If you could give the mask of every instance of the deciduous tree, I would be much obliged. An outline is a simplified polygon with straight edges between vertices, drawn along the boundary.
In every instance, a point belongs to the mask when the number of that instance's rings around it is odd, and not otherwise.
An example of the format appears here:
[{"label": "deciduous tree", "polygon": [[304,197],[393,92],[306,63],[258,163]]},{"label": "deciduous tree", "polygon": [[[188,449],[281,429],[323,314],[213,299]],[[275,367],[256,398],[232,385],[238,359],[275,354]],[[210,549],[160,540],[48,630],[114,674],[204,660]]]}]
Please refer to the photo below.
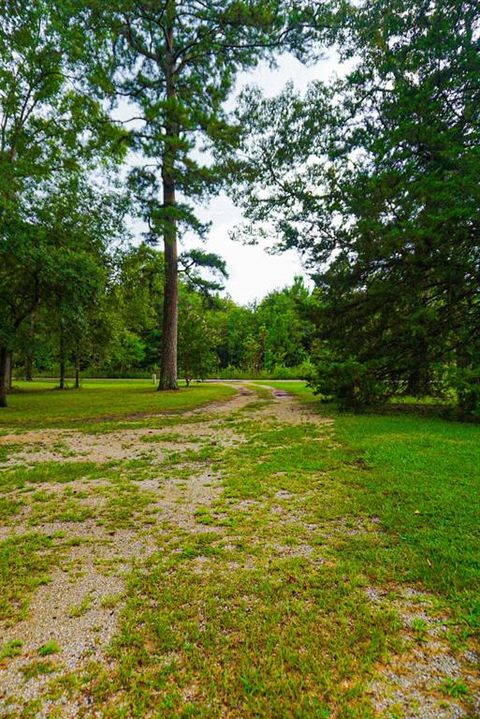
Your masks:
[{"label": "deciduous tree", "polygon": [[75,173],[83,163],[101,153],[105,158],[113,147],[118,148],[118,138],[124,133],[111,126],[101,106],[94,97],[77,89],[73,82],[75,54],[75,43],[68,33],[68,24],[59,23],[57,4],[42,0],[7,0],[0,9],[0,406],[6,406],[7,366],[19,327],[37,307],[50,263],[48,233],[41,225],[36,210],[37,199],[45,190],[45,183],[54,182],[58,175],[67,171]]}]

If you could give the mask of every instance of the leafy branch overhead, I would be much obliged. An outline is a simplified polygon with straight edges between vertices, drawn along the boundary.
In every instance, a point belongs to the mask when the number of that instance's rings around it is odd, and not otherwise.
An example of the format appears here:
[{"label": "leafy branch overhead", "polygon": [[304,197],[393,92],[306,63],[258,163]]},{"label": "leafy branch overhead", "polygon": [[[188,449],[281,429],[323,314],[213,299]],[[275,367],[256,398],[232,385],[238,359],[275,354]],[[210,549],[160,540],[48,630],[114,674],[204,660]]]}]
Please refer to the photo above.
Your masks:
[{"label": "leafy branch overhead", "polygon": [[[226,263],[219,255],[198,249],[182,252],[179,258],[181,272],[185,274],[188,283],[192,288],[196,288],[207,294],[210,292],[217,292],[223,289],[222,279],[228,279],[228,275]],[[207,269],[210,273],[219,278],[220,281],[206,280],[198,270]]]},{"label": "leafy branch overhead", "polygon": [[338,37],[340,54],[347,62],[345,76],[328,84],[314,81],[303,96],[289,86],[276,98],[265,100],[257,90],[245,91],[236,115],[244,130],[238,152],[227,161],[235,168],[232,196],[243,208],[248,221],[236,234],[250,242],[271,235],[279,251],[294,248],[301,251],[321,292],[322,306],[317,318],[319,334],[317,390],[352,406],[381,401],[397,392],[429,393],[452,381],[467,414],[478,407],[480,299],[479,227],[480,49],[478,8],[475,3],[448,0],[428,9],[422,1],[409,4],[377,0],[352,9]]}]

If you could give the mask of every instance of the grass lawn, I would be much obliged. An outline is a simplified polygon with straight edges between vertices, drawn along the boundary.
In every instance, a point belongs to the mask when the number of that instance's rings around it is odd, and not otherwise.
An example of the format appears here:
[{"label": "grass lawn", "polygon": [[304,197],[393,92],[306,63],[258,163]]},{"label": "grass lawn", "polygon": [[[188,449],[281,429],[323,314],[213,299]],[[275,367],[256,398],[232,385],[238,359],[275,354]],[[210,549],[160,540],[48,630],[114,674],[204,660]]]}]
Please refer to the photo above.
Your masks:
[{"label": "grass lawn", "polygon": [[[235,388],[209,384],[160,395],[147,382],[101,382],[63,393],[44,387],[13,395],[2,426],[19,430],[11,445],[0,446],[0,620],[5,640],[0,645],[0,703],[9,719],[29,717],[95,716],[113,719],[152,717],[166,719],[473,719],[479,715],[480,524],[479,507],[480,428],[412,414],[355,415],[334,413],[299,382],[263,382],[286,390],[299,399],[275,399],[261,384],[244,387],[232,402],[205,404],[230,398]],[[44,428],[28,448],[22,442],[21,429]],[[184,410],[204,405],[202,413],[185,415]]]},{"label": "grass lawn", "polygon": [[80,389],[57,390],[56,381],[15,382],[15,387],[19,391],[9,396],[9,408],[0,411],[0,431],[15,429],[34,429],[46,427],[76,428],[98,422],[112,422],[124,419],[141,419],[142,415],[194,409],[214,400],[223,400],[235,394],[232,388],[219,384],[198,384],[187,388],[183,386],[180,391],[158,392],[150,380],[84,380]]},{"label": "grass lawn", "polygon": [[337,472],[338,476],[351,487],[351,511],[360,511],[379,518],[391,538],[385,552],[359,552],[359,559],[371,566],[371,574],[382,578],[417,581],[449,598],[461,612],[466,632],[480,629],[480,426],[392,410],[391,414],[363,414],[335,413],[332,407],[323,405],[304,384],[293,382],[269,382],[269,385],[283,389],[297,396],[315,411],[335,417],[335,435],[352,457]]}]

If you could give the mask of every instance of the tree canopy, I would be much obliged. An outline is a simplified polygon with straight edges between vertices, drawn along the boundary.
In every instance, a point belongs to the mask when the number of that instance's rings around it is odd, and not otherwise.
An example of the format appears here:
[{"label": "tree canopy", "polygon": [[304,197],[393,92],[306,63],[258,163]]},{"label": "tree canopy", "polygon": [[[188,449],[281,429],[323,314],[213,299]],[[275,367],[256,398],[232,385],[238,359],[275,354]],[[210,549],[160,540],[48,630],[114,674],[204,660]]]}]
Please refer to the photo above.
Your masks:
[{"label": "tree canopy", "polygon": [[[66,370],[73,362],[78,385],[80,369],[113,373],[160,372],[159,389],[177,389],[178,367],[188,380],[210,374],[276,372],[296,368],[322,395],[354,408],[384,402],[393,395],[449,394],[457,400],[465,417],[478,416],[480,403],[479,196],[480,31],[478,5],[472,1],[444,0],[435,4],[417,0],[406,7],[397,0],[365,0],[359,3],[276,0],[237,1],[166,0],[157,4],[120,0],[69,2],[9,0],[0,13],[0,404],[5,405],[14,351],[29,377],[32,369],[59,363],[62,387]],[[222,189],[228,189],[247,219],[235,234],[248,243],[267,239],[275,251],[298,250],[316,287],[311,292],[300,279],[243,308],[221,293],[229,271],[223,258],[189,241],[208,237],[209,223],[200,221],[198,207]],[[343,69],[339,78],[312,82],[303,94],[288,84],[278,96],[266,97],[254,86],[235,97],[237,77],[290,51],[303,62],[320,58],[325,45],[334,45]],[[143,221],[143,243],[132,248],[129,229],[132,219]]]},{"label": "tree canopy", "polygon": [[[372,403],[400,390],[423,395],[435,389],[449,373],[456,374],[467,406],[478,401],[479,259],[479,105],[480,95],[478,9],[475,4],[451,0],[435,4],[416,2],[409,5],[379,0],[353,8],[339,39],[343,55],[354,63],[346,77],[329,85],[314,83],[303,98],[291,88],[269,102],[253,91],[245,95],[241,117],[244,128],[243,155],[238,161],[245,177],[235,194],[251,221],[242,232],[249,237],[271,231],[273,221],[279,249],[298,247],[314,272],[323,296],[318,316],[319,336],[323,342],[319,351],[317,387],[322,393],[335,395],[348,404]],[[467,377],[471,387],[465,395]]]}]

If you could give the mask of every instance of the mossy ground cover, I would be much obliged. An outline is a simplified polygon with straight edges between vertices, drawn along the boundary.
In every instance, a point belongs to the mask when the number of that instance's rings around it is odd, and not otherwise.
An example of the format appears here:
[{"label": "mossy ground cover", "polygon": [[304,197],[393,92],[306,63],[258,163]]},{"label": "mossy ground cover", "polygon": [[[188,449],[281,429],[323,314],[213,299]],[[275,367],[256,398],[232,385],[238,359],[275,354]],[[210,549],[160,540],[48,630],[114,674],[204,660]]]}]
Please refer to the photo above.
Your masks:
[{"label": "mossy ground cover", "polygon": [[[154,452],[163,438],[137,439],[148,454],[134,460],[102,463],[75,462],[4,468],[0,477],[1,495],[12,507],[4,527],[2,582],[8,588],[2,610],[11,627],[0,660],[7,673],[17,666],[20,678],[17,697],[5,697],[6,717],[62,716],[67,707],[79,716],[152,717],[339,719],[476,717],[477,686],[473,664],[478,626],[479,555],[478,504],[479,428],[411,415],[337,415],[317,401],[301,383],[278,384],[301,400],[275,399],[264,387],[236,405],[205,406],[199,416],[177,417],[176,425],[165,424],[168,449],[160,461]],[[66,622],[82,622],[83,632],[96,634],[99,610],[116,617],[116,625],[101,651],[83,654],[74,668],[62,664],[67,648],[63,637],[38,638],[36,646],[15,634],[15,622],[28,616],[29,602],[59,566],[74,586],[88,578],[88,551],[95,552],[95,568],[107,575],[118,572],[121,591],[79,593],[79,601],[66,606]],[[402,674],[411,682],[400,694],[383,700],[386,671],[397,672],[396,662],[403,662]],[[417,691],[418,668],[408,658],[421,655],[425,677]],[[21,700],[27,677],[37,688],[36,696]],[[38,658],[50,640],[56,648],[54,660]],[[148,551],[130,551],[140,539],[148,538]],[[221,399],[223,388],[210,387],[211,399]],[[124,417],[125,427],[136,428],[137,419]],[[82,551],[74,562],[68,554],[72,547]],[[447,659],[456,662],[455,672],[449,675]]]}]

